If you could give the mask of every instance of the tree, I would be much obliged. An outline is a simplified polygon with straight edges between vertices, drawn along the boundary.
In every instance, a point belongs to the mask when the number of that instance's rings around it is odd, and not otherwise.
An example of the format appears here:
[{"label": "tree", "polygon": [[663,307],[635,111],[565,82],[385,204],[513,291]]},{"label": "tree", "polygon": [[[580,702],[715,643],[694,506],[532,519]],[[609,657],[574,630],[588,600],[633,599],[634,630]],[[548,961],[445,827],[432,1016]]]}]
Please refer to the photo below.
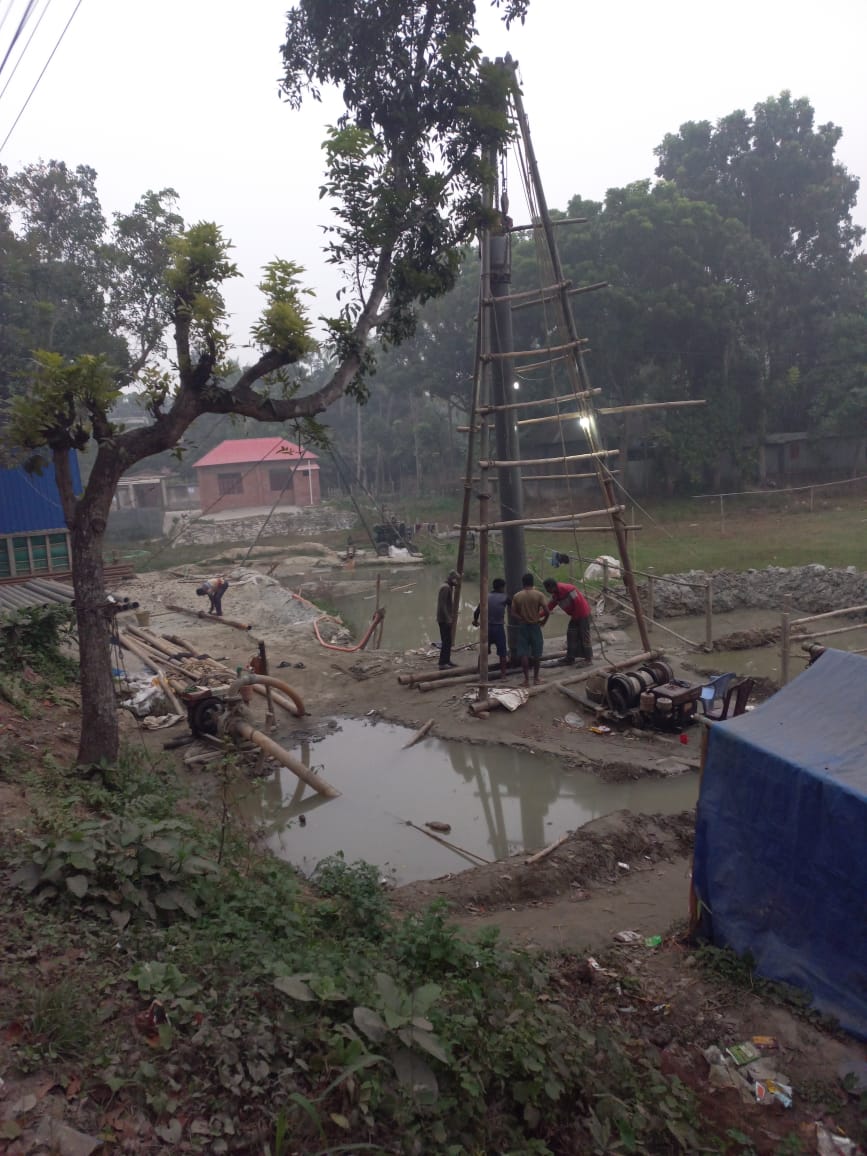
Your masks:
[{"label": "tree", "polygon": [[673,182],[684,196],[715,205],[724,217],[739,220],[765,251],[766,260],[757,267],[751,287],[760,375],[755,391],[756,429],[761,433],[781,414],[783,429],[802,428],[807,420],[812,401],[804,388],[813,371],[826,357],[833,321],[850,292],[851,261],[864,231],[851,221],[860,182],[833,156],[843,130],[831,123],[815,126],[814,110],[806,98],[793,99],[788,91],[756,105],[752,116],[737,110],[713,126],[708,122],[686,123],[677,134],[669,134],[657,149],[657,175]]},{"label": "tree", "polygon": [[[347,112],[327,138],[324,196],[335,205],[337,221],[329,236],[328,253],[346,272],[345,300],[339,316],[327,320],[327,347],[336,367],[326,384],[303,396],[287,371],[314,349],[299,280],[302,271],[290,261],[271,261],[260,284],[266,303],[252,334],[259,358],[229,384],[223,372],[227,341],[221,285],[238,272],[229,259],[229,244],[214,224],[203,222],[181,232],[159,234],[165,217],[149,217],[147,197],[136,226],[146,251],[166,255],[164,279],[148,277],[153,264],[129,261],[127,286],[106,294],[106,308],[116,307],[122,328],[137,341],[138,384],[147,397],[153,424],[125,431],[110,419],[111,409],[129,376],[105,357],[87,353],[70,360],[57,353],[42,352],[27,394],[11,400],[11,439],[35,452],[47,445],[53,463],[72,540],[75,597],[81,655],[83,728],[77,758],[84,764],[117,757],[118,742],[102,564],[102,544],[110,505],[119,476],[137,461],[175,446],[195,418],[204,413],[229,413],[267,421],[310,421],[347,391],[366,396],[373,335],[388,346],[413,332],[415,305],[445,293],[454,284],[462,247],[481,223],[484,150],[502,144],[508,136],[502,71],[484,64],[474,38],[475,0],[301,0],[288,14],[283,92],[293,107],[328,84],[341,87]],[[68,455],[92,439],[99,447],[83,495],[73,494]],[[175,369],[169,373],[152,364],[163,333],[153,319],[167,315],[174,334]],[[529,0],[502,0],[505,20],[522,19]],[[152,305],[136,315],[136,284]],[[98,280],[98,261],[88,259],[94,278]]]}]

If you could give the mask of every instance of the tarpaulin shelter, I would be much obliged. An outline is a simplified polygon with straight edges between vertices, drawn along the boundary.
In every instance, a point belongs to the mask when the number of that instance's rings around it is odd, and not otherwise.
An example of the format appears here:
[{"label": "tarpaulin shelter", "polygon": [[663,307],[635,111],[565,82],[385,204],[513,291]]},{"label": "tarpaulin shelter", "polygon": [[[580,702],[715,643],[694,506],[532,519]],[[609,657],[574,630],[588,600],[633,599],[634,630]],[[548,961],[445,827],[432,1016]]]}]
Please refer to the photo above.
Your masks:
[{"label": "tarpaulin shelter", "polygon": [[867,1038],[867,657],[828,649],[814,664],[752,712],[711,726],[705,754],[697,813],[693,885],[699,912],[699,933],[717,945],[754,957],[757,973],[810,991],[815,1007],[837,1018],[846,1029]]}]

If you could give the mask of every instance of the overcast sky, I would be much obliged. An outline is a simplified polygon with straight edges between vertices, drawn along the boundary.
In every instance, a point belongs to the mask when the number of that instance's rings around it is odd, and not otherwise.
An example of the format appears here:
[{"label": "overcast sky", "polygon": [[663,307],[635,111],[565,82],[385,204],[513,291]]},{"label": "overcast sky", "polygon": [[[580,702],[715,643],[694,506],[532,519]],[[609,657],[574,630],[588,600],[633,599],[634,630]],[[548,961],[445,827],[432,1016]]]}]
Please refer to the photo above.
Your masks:
[{"label": "overcast sky", "polygon": [[[262,264],[278,254],[305,265],[308,284],[321,294],[314,311],[332,313],[337,276],[321,259],[323,205],[319,202],[324,126],[340,114],[337,101],[294,112],[277,97],[286,0],[82,0],[80,6],[0,157],[11,170],[41,158],[94,166],[105,211],[129,210],[144,190],[173,186],[186,220],[215,219],[236,245],[234,256],[246,279],[226,293],[239,346],[257,310],[256,278]],[[845,130],[837,155],[853,174],[867,180],[867,103],[862,86],[867,10],[864,0],[729,0],[711,5],[689,0],[631,0],[596,5],[577,0],[533,0],[526,24],[506,32],[482,0],[480,45],[492,57],[509,51],[519,63],[525,102],[549,204],[562,209],[574,193],[601,200],[606,189],[653,176],[655,146],[687,120],[716,119],[787,89],[812,101],[818,123],[833,121]],[[79,0],[36,0],[30,23],[0,77],[0,142],[5,138]],[[29,0],[7,0],[0,4],[0,59]],[[45,16],[9,82],[22,45],[42,12]],[[867,191],[863,191],[857,213],[858,222],[867,226]],[[512,216],[522,219],[516,179],[512,184]]]}]

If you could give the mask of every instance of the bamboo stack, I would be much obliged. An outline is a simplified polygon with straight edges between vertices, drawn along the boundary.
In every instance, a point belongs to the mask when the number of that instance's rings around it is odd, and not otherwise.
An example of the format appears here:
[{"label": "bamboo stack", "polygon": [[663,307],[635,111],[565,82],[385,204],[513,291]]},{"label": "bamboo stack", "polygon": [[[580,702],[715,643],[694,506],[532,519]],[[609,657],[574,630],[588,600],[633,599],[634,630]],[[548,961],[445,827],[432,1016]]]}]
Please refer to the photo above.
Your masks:
[{"label": "bamboo stack", "polygon": [[[176,644],[178,640],[162,638],[146,628],[129,625],[119,633],[120,643],[152,668],[159,677],[168,671],[175,679],[168,679],[170,690],[180,694],[191,684],[207,687],[224,686],[238,677],[235,671],[207,655],[197,654],[194,648],[190,647],[179,652]],[[276,690],[271,690],[272,701],[296,717],[304,714],[303,704],[299,698],[300,707],[290,698]],[[267,687],[252,685],[252,690],[267,698]]]}]

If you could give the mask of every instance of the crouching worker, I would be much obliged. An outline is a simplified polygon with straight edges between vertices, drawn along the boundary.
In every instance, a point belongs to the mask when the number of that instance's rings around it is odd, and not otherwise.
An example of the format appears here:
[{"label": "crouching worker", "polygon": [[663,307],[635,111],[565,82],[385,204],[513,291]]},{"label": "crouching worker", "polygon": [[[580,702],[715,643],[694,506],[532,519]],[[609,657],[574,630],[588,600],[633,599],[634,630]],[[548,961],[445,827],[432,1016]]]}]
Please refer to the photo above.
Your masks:
[{"label": "crouching worker", "polygon": [[547,607],[549,615],[559,606],[569,618],[566,640],[567,652],[564,665],[574,665],[577,658],[581,658],[583,665],[589,663],[593,656],[590,628],[591,620],[591,610],[587,599],[574,585],[558,582],[552,578],[547,578],[543,584],[550,597]]},{"label": "crouching worker", "polygon": [[[488,622],[487,647],[489,653],[492,645],[496,647],[502,677],[506,678],[508,671],[508,648],[506,635],[505,618],[507,609],[512,603],[505,591],[505,579],[493,579],[492,589],[488,596]],[[481,608],[481,604],[475,608],[473,616],[473,625],[478,628]],[[480,644],[484,645],[486,641],[482,640]]]},{"label": "crouching worker", "polygon": [[222,616],[222,598],[229,585],[225,578],[221,576],[206,581],[196,589],[196,595],[201,596],[208,596],[210,607],[208,613]]}]

